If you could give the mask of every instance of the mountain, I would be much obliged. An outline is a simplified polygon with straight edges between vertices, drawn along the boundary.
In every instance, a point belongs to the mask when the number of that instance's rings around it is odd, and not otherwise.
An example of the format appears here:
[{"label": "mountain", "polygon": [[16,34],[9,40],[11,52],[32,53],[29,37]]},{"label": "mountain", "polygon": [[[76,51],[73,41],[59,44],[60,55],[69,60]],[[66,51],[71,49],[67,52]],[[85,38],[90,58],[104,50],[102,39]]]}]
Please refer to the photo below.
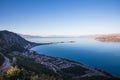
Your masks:
[{"label": "mountain", "polygon": [[96,40],[104,42],[120,42],[120,34],[110,34],[108,35],[102,35],[95,38]]},{"label": "mountain", "polygon": [[30,42],[21,37],[17,34],[12,32],[10,32],[6,30],[2,31],[0,31],[0,51],[22,51],[31,47],[32,46],[38,45],[36,43]]}]

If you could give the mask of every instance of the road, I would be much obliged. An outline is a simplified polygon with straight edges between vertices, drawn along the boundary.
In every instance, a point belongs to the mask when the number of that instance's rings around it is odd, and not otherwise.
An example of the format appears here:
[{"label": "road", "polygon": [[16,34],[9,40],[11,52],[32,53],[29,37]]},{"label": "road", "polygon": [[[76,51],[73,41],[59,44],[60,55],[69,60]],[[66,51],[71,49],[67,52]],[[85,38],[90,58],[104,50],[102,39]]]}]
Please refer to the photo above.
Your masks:
[{"label": "road", "polygon": [[9,58],[8,58],[3,54],[0,52],[0,56],[1,54],[3,56],[5,60],[3,64],[2,65],[1,67],[0,65],[0,74],[4,74],[6,71],[12,67],[10,62]]}]

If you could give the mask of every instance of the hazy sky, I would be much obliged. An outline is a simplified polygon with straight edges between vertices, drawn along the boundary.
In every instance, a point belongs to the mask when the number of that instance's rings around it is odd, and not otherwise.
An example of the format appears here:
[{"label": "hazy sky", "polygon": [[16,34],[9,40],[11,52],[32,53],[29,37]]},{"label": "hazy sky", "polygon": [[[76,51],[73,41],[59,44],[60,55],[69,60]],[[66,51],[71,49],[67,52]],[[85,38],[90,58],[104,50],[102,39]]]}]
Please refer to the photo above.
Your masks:
[{"label": "hazy sky", "polygon": [[79,35],[88,34],[115,33],[120,33],[120,0],[0,0],[0,30],[8,30],[13,31],[19,33],[27,34],[40,35]]}]

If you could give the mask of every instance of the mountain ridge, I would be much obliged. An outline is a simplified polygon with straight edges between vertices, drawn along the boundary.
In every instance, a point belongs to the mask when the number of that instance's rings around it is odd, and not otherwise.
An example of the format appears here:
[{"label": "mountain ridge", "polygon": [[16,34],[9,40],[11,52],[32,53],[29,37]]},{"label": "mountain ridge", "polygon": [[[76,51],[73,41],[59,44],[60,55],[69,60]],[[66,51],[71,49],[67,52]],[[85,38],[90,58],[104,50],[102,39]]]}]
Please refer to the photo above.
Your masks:
[{"label": "mountain ridge", "polygon": [[15,33],[5,30],[4,31],[0,31],[0,50],[5,51],[3,50],[7,51],[5,50],[12,51],[16,51],[14,50],[20,51],[30,48],[32,46],[38,45],[36,44],[38,43],[31,42],[26,40]]}]

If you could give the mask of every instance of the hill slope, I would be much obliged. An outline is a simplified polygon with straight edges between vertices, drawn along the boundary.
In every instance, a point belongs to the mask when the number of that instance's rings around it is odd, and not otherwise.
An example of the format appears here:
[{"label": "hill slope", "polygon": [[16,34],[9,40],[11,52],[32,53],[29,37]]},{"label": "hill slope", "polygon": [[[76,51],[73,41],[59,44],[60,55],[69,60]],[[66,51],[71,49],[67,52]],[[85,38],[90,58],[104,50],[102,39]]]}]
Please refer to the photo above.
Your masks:
[{"label": "hill slope", "polygon": [[22,51],[31,47],[32,46],[38,45],[36,43],[30,42],[21,37],[15,33],[11,32],[4,30],[6,31],[0,31],[0,51]]}]

